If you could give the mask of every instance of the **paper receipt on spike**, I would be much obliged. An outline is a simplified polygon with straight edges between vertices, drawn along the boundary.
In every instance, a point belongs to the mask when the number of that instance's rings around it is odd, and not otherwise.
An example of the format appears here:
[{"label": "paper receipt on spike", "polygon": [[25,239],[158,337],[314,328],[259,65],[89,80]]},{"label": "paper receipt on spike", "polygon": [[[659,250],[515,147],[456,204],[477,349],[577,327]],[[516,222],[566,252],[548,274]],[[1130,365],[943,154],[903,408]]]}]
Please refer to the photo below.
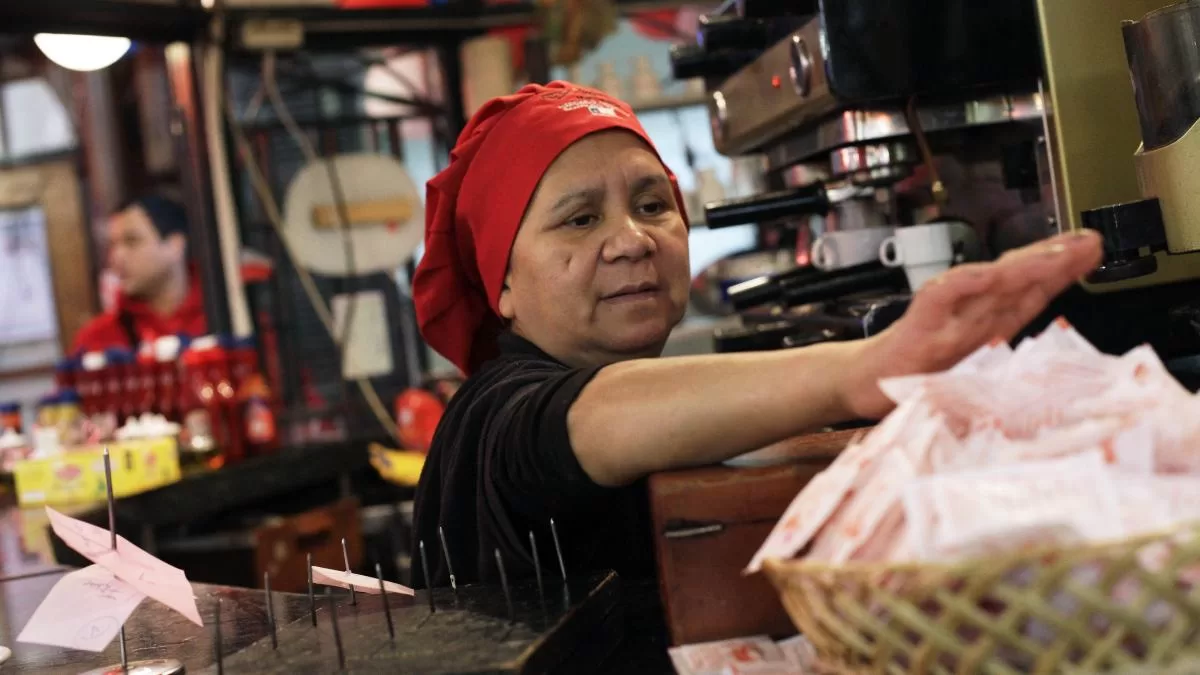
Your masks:
[{"label": "paper receipt on spike", "polygon": [[[380,594],[378,579],[361,575],[314,566],[312,567],[313,583],[321,585],[348,588],[352,586],[355,590],[371,594]],[[387,593],[413,596],[416,592],[412,589],[396,583],[384,581],[384,588]]]},{"label": "paper receipt on spike", "polygon": [[46,510],[53,530],[68,546],[96,564],[106,569],[119,579],[135,588],[139,592],[156,600],[176,611],[197,625],[203,625],[190,584],[184,572],[156,558],[118,535],[116,551],[110,547],[110,533],[106,530],[67,516],[47,506]]},{"label": "paper receipt on spike", "polygon": [[128,583],[123,582],[106,569],[98,565],[92,565],[66,575],[52,589],[35,611],[17,638],[18,642],[53,646],[97,652],[103,651],[118,633],[125,622],[145,596]]}]

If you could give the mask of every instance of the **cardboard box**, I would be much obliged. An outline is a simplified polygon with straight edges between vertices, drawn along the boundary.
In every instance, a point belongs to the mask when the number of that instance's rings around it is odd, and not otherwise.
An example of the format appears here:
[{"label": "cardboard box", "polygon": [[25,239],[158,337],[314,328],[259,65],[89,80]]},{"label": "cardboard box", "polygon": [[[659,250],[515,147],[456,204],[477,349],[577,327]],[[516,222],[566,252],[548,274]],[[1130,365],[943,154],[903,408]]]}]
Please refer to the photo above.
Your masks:
[{"label": "cardboard box", "polygon": [[[13,469],[18,502],[21,506],[90,504],[107,501],[102,445],[68,452],[55,457],[20,461]],[[115,442],[108,445],[111,458],[114,495],[118,498],[140,493],[178,481],[181,475],[176,438],[169,437]]]}]

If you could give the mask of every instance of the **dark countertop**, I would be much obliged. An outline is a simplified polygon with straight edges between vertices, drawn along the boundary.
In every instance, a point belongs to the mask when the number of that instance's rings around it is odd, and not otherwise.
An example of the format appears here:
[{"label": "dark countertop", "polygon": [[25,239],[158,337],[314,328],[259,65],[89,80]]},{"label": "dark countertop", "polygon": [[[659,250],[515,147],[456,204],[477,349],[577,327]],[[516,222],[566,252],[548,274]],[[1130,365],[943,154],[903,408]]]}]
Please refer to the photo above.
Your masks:
[{"label": "dark countertop", "polygon": [[[270,650],[263,591],[193,584],[205,627],[199,627],[148,598],[139,606],[126,625],[129,660],[170,657],[183,661],[189,673],[215,672],[213,619],[216,601],[220,601],[224,672],[336,672],[326,598],[318,597],[318,629],[312,629],[307,596],[277,593],[274,599],[281,651]],[[520,617],[515,625],[503,620],[503,596],[498,589],[480,588],[472,600],[469,589],[460,589],[461,603],[442,588],[434,596],[442,611],[429,616],[422,594],[415,599],[389,595],[398,641],[389,644],[378,596],[358,595],[358,605],[351,607],[347,593],[335,595],[350,672],[409,672],[388,666],[390,658],[401,657],[411,664],[413,657],[449,662],[462,661],[461,654],[472,650],[494,654],[499,667],[484,672],[519,672],[507,669],[533,651],[520,646],[546,624]],[[585,648],[607,629],[617,628],[622,638],[615,648],[601,647],[608,655],[572,656],[566,671],[629,675],[654,675],[674,673],[666,651],[666,635],[655,585],[647,581],[596,586],[613,592],[620,611],[612,614],[604,627],[592,626],[592,618],[570,625],[559,622],[558,647]],[[5,672],[34,672],[49,675],[67,675],[120,662],[117,640],[102,654],[16,643],[16,636],[62,573],[53,571],[41,575],[0,582],[0,642],[14,650],[12,659],[0,667]],[[536,587],[529,583],[513,584],[519,613],[536,604]],[[596,609],[587,591],[591,582],[572,580],[571,594],[577,608]],[[546,596],[552,603],[559,597],[548,582]],[[533,645],[546,642],[546,637],[534,637]],[[521,657],[503,657],[514,649]]]},{"label": "dark countertop", "polygon": [[[10,495],[0,495],[0,644],[13,649],[13,657],[0,667],[0,672],[74,673],[119,663],[119,648],[116,641],[103,653],[95,653],[16,643],[16,638],[40,602],[69,568],[56,563],[44,508],[15,508]],[[130,660],[169,657],[183,660],[190,673],[215,672],[212,619],[216,602],[220,597],[226,672],[260,672],[260,660],[252,670],[230,667],[238,664],[238,655],[269,649],[264,596],[261,590],[194,583],[197,602],[206,626],[197,626],[152,600],[144,600],[126,625]],[[619,579],[609,607],[620,608],[601,617],[592,617],[581,634],[572,629],[564,643],[581,646],[585,653],[571,656],[586,667],[578,672],[631,675],[674,674],[667,652],[668,640],[656,583],[652,580],[630,581]],[[446,624],[438,627],[436,650],[453,652],[479,645],[479,615],[461,620],[460,636],[446,613],[429,622],[421,621],[418,625]],[[348,595],[343,592],[336,596],[340,617],[347,610],[346,629],[350,635],[364,621],[380,636],[379,645],[387,645],[378,599],[360,595],[360,606],[352,611],[347,609]],[[275,609],[281,637],[291,627],[310,627],[308,598],[303,595],[276,593]],[[513,583],[514,605],[532,605],[538,596],[532,580]],[[481,615],[484,622],[503,613],[504,600],[499,588],[488,588],[483,604],[492,607]],[[415,599],[392,596],[391,607],[425,617],[423,593]],[[543,621],[505,631],[505,639],[520,637],[512,635],[546,627]],[[434,593],[439,605],[456,605],[447,588]],[[587,654],[586,643],[602,635],[611,640]],[[322,627],[329,631],[323,602],[319,606]],[[585,588],[572,591],[572,600],[588,595]],[[81,509],[62,509],[66,514],[79,517]],[[397,615],[397,645],[402,636]],[[287,672],[317,672],[304,668]],[[553,596],[547,578],[547,597]],[[358,664],[351,661],[352,670],[359,671]],[[312,639],[301,633],[300,640]]]},{"label": "dark countertop", "polygon": [[[214,664],[213,633],[212,625],[216,600],[220,597],[222,609],[221,620],[224,649],[228,652],[240,650],[266,637],[265,602],[263,592],[194,584],[199,609],[207,626],[200,627],[149,599],[143,601],[126,624],[127,645],[129,660],[170,657],[183,661],[189,673],[197,673]],[[5,672],[25,672],[43,675],[77,675],[84,670],[118,664],[120,660],[118,640],[114,640],[105,652],[96,653],[16,642],[16,637],[50,589],[61,577],[61,572],[0,583],[0,642],[13,650],[13,657],[0,667]],[[275,599],[276,620],[290,622],[307,616],[308,604],[305,596],[278,594]]]}]

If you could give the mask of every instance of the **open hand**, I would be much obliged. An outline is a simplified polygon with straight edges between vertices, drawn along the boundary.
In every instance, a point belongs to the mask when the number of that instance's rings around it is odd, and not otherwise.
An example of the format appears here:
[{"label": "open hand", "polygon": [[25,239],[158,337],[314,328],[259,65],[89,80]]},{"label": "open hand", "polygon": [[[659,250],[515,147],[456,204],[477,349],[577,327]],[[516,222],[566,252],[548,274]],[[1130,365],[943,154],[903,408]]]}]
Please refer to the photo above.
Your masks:
[{"label": "open hand", "polygon": [[893,404],[876,386],[881,378],[938,371],[949,368],[981,346],[994,339],[1009,340],[1045,309],[1052,299],[1102,262],[1101,236],[1091,230],[1057,236],[1007,253],[995,262],[957,266],[919,289],[904,316],[883,333],[862,342],[855,368],[847,382],[846,403],[853,414],[863,419],[879,419],[892,409]]}]

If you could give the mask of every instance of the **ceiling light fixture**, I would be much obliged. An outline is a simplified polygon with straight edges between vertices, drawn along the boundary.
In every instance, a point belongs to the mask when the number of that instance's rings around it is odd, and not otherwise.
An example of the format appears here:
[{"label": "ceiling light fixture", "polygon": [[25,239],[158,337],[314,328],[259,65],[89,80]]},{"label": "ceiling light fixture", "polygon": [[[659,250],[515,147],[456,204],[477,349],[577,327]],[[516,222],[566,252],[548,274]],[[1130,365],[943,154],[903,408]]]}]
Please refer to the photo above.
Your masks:
[{"label": "ceiling light fixture", "polygon": [[34,42],[44,55],[59,66],[71,70],[85,72],[100,70],[114,64],[130,50],[131,42],[128,38],[103,36],[43,33],[34,35]]}]

